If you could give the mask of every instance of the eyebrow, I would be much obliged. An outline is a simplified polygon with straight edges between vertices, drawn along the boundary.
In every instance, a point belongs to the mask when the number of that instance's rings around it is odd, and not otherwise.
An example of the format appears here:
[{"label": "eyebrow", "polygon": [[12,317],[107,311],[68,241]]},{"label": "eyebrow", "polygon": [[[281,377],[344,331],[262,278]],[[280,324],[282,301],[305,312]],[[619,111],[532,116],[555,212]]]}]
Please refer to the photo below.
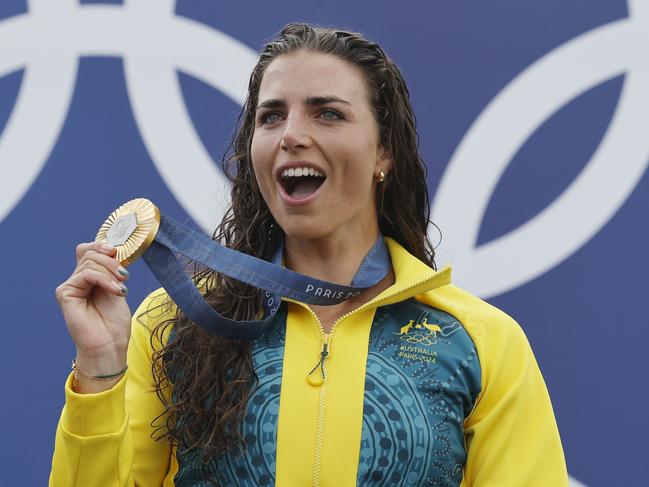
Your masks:
[{"label": "eyebrow", "polygon": [[[316,96],[314,97],[308,97],[305,99],[305,103],[310,106],[320,106],[335,102],[351,105],[351,103],[338,97],[334,96]],[[276,109],[285,107],[286,105],[285,101],[280,99],[270,99],[264,101],[257,106],[257,109],[262,108]]]}]

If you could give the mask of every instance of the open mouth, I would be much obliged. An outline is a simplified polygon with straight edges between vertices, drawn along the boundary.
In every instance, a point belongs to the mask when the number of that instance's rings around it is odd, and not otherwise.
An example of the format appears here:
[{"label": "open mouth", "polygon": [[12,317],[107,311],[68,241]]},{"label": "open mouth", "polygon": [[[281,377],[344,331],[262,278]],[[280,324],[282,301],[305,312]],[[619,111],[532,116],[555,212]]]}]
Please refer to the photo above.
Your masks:
[{"label": "open mouth", "polygon": [[280,182],[288,195],[295,199],[305,199],[316,191],[322,185],[326,178],[323,173],[313,168],[305,167],[294,168],[286,169],[281,173]]}]

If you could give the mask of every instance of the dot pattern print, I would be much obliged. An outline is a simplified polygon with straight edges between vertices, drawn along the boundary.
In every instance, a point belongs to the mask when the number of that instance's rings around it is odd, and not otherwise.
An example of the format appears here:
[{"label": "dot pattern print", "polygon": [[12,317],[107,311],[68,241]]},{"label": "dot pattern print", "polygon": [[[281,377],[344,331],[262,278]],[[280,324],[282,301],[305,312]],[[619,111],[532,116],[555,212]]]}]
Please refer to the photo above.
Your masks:
[{"label": "dot pattern print", "polygon": [[[466,457],[464,446],[463,421],[472,409],[480,388],[480,366],[473,343],[461,324],[452,316],[413,300],[409,300],[377,309],[371,328],[365,382],[362,432],[357,480],[358,486],[459,486]],[[252,358],[260,382],[250,397],[241,430],[246,446],[244,452],[224,454],[204,467],[197,452],[178,454],[179,471],[174,480],[177,487],[211,487],[205,476],[206,470],[223,486],[270,486],[275,484],[275,458],[286,323],[285,309],[280,309],[274,324],[268,331],[253,343]]]},{"label": "dot pattern print", "polygon": [[464,445],[463,422],[471,410],[480,390],[480,368],[473,342],[459,322],[452,316],[413,300],[381,308],[377,311],[370,335],[366,373],[361,444],[357,485],[374,486],[459,486],[466,455]]},{"label": "dot pattern print", "polygon": [[[259,379],[257,386],[249,399],[241,431],[245,444],[245,450],[239,454],[235,452],[225,454],[210,463],[208,470],[218,481],[220,486],[237,486],[246,487],[271,486],[275,484],[275,466],[277,429],[285,337],[286,316],[282,309],[278,314],[272,327],[252,343],[252,353],[253,363]],[[209,487],[213,485],[204,479],[205,471],[197,452],[178,455],[179,471],[174,480],[176,486]]]}]

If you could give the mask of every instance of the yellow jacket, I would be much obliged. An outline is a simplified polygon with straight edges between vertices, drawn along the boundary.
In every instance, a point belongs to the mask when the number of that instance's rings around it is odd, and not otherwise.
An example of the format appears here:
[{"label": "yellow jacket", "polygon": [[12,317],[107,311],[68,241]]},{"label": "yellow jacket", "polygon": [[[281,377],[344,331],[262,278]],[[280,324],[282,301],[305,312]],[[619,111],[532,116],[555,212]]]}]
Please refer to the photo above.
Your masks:
[{"label": "yellow jacket", "polygon": [[[327,335],[308,306],[290,300],[272,328],[253,344],[253,360],[260,380],[242,428],[248,446],[244,455],[219,459],[216,474],[223,485],[332,486],[417,485],[562,487],[568,485],[565,461],[547,389],[523,331],[508,315],[451,284],[449,268],[436,273],[392,240],[387,238],[396,283],[366,304],[339,319]],[[166,442],[151,440],[152,420],[164,411],[152,383],[150,331],[167,316],[154,306],[168,298],[160,289],[147,298],[134,315],[128,355],[129,371],[110,391],[86,395],[76,394],[66,381],[66,399],[57,430],[50,486],[180,486],[198,483],[197,461],[191,454],[177,455]],[[326,343],[328,354],[321,368],[316,366]]]}]

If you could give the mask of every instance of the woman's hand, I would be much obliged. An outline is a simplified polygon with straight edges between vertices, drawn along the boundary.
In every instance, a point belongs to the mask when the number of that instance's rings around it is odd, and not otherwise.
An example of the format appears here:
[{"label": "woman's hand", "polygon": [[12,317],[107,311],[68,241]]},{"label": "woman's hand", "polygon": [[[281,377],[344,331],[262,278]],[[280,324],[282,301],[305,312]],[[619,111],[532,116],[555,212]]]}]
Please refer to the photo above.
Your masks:
[{"label": "woman's hand", "polygon": [[[131,313],[125,299],[127,289],[124,284],[128,277],[128,273],[114,257],[116,250],[100,242],[78,244],[76,251],[77,266],[71,276],[56,289],[56,297],[62,311],[70,334],[76,346],[77,352],[76,362],[79,369],[90,375],[105,375],[120,371],[126,364],[126,356],[130,333]],[[79,375],[75,390],[82,393],[97,392],[111,388],[120,378],[109,381],[92,380]]]}]

